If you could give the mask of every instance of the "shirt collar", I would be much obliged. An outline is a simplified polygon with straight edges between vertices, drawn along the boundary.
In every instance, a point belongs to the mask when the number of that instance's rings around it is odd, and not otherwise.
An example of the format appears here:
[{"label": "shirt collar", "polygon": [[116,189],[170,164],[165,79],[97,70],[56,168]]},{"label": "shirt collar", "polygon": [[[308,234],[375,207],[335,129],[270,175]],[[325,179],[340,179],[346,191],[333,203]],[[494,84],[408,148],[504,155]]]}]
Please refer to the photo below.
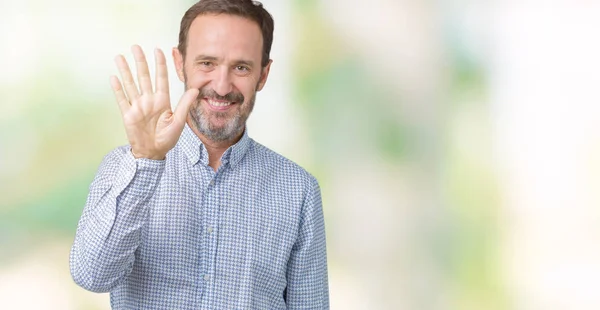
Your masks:
[{"label": "shirt collar", "polygon": [[[208,153],[204,145],[197,135],[193,131],[187,123],[184,127],[182,134],[180,138],[180,142],[184,152],[192,164],[194,165],[200,162],[205,166],[208,166]],[[228,164],[233,168],[238,164],[247,152],[251,144],[251,139],[248,135],[246,128],[242,136],[238,142],[227,149],[221,157],[221,162],[223,166]]]}]

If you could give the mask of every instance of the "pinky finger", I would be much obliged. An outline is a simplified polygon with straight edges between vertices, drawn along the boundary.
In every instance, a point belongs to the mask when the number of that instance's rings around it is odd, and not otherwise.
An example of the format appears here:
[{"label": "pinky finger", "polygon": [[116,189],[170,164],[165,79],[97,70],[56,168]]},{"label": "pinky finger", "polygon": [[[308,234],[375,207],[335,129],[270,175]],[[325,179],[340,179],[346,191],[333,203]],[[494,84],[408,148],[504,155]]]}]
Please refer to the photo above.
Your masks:
[{"label": "pinky finger", "polygon": [[116,100],[122,113],[125,113],[131,106],[126,96],[121,83],[119,79],[115,76],[114,75],[110,77],[110,84],[116,98]]}]

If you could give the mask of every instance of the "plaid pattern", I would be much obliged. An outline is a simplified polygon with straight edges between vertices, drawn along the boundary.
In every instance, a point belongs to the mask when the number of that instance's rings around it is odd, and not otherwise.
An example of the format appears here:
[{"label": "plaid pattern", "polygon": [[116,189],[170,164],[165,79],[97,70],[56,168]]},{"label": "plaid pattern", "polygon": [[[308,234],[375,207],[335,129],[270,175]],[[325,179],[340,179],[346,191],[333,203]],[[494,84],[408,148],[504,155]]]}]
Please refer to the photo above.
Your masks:
[{"label": "plaid pattern", "polygon": [[115,149],[105,157],[91,186],[86,206],[78,226],[70,257],[71,272],[75,283],[93,292],[110,292],[112,309],[329,309],[324,223],[319,186],[315,178],[297,165],[251,139],[245,133],[241,140],[224,153],[221,166],[216,173],[208,164],[208,154],[198,137],[186,126],[177,145],[168,154],[165,161],[134,159],[128,146]]}]

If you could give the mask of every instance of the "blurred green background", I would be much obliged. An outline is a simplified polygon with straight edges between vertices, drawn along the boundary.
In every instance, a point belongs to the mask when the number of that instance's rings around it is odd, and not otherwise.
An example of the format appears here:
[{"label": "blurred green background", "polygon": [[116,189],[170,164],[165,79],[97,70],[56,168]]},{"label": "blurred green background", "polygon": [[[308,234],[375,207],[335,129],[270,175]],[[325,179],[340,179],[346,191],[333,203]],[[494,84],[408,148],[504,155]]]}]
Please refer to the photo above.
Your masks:
[{"label": "blurred green background", "polygon": [[[478,310],[483,309],[600,309],[600,249],[600,193],[600,95],[596,90],[600,82],[599,3],[586,1],[547,4],[538,0],[521,3],[504,1],[312,0],[262,1],[275,18],[274,61],[267,86],[260,94],[248,125],[251,137],[304,166],[319,179],[322,188],[327,231],[332,309]],[[73,284],[68,271],[68,254],[91,181],[103,156],[115,147],[127,143],[107,77],[117,72],[112,61],[118,53],[130,59],[129,46],[139,44],[148,52],[159,46],[168,56],[176,44],[180,18],[193,1],[76,1],[0,0],[0,309],[109,309],[108,294],[91,294]],[[169,63],[173,105],[184,90]]]}]

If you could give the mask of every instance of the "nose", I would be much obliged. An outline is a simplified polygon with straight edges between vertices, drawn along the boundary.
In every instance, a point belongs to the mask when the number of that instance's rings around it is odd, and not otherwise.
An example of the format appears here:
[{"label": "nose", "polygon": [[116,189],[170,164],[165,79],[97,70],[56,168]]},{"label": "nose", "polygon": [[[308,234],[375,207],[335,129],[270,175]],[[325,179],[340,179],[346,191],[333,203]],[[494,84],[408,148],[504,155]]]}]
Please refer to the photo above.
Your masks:
[{"label": "nose", "polygon": [[218,69],[213,71],[215,73],[213,81],[214,83],[214,91],[221,96],[225,96],[231,92],[233,87],[230,74],[230,70],[225,66],[219,66]]}]

